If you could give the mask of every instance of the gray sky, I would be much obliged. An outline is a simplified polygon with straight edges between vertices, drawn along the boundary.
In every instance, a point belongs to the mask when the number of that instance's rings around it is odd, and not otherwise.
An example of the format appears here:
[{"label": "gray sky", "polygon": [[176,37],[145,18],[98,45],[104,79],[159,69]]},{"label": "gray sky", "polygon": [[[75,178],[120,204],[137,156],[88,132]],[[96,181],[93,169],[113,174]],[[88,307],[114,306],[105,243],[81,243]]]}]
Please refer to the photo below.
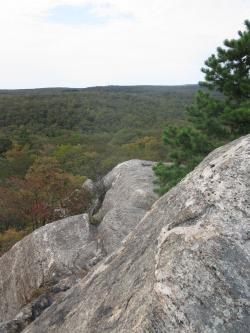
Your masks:
[{"label": "gray sky", "polygon": [[236,36],[239,29],[243,29],[243,23],[250,15],[250,0],[110,0],[0,0],[0,89],[13,88],[27,88],[61,86],[74,87],[80,87],[115,84],[124,85],[146,84],[167,85],[195,83],[202,79],[201,68],[205,59],[215,51],[225,38],[231,38]]}]

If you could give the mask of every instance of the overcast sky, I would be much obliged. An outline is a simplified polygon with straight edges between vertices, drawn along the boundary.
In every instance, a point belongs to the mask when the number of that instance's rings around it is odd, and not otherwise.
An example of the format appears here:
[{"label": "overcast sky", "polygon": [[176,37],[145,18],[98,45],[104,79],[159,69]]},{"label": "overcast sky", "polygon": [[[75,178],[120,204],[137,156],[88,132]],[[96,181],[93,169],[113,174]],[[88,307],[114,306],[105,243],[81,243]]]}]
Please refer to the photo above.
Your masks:
[{"label": "overcast sky", "polygon": [[166,85],[197,83],[202,77],[200,69],[205,59],[227,38],[235,37],[239,29],[243,29],[243,21],[250,17],[250,0],[88,0],[0,0],[0,89],[13,88],[58,87],[81,87],[112,84],[129,85],[147,84]]}]

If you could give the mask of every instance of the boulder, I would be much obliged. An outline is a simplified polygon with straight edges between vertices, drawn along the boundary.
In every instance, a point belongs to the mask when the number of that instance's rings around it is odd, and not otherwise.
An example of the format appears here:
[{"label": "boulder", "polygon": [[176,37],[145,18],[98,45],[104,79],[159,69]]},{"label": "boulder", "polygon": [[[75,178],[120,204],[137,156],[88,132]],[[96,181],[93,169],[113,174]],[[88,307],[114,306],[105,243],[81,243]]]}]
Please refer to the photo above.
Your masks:
[{"label": "boulder", "polygon": [[[106,255],[110,253],[121,245],[122,241],[135,227],[142,217],[157,198],[153,190],[153,173],[152,168],[153,162],[133,160],[119,164],[101,181],[94,183],[89,179],[82,186],[92,193],[92,208],[85,214],[64,219],[47,225],[38,229],[16,244],[10,251],[0,258],[0,321],[4,322],[0,328],[0,332],[7,327],[11,327],[10,331],[20,332],[21,328],[35,316],[30,315],[33,304],[40,303],[38,296],[46,296],[48,292],[52,303],[58,298],[58,294],[65,292],[81,278]],[[101,223],[97,226],[88,223],[96,211]]]},{"label": "boulder", "polygon": [[[65,293],[61,299],[55,302],[24,330],[25,333],[98,333],[104,332],[125,333],[168,333],[244,333],[249,332],[250,322],[249,304],[250,296],[250,238],[249,234],[250,210],[250,136],[246,136],[214,151],[192,172],[188,175],[174,188],[153,204],[151,210],[135,225],[119,247],[105,259],[99,263],[80,281]],[[104,217],[114,206],[108,199],[102,208]],[[124,192],[124,199],[129,200],[130,196]]]},{"label": "boulder", "polygon": [[35,294],[42,288],[56,284],[62,279],[73,274],[82,277],[88,270],[88,261],[94,257],[98,251],[93,227],[88,224],[88,215],[78,215],[49,224],[36,230],[19,242],[14,245],[12,249],[0,258],[0,321],[12,319],[19,311],[23,306],[33,299]]},{"label": "boulder", "polygon": [[152,168],[155,164],[154,162],[135,160],[128,161],[118,165],[109,173],[103,178],[103,186],[106,193],[101,208],[95,216],[96,221],[101,221],[98,227],[99,235],[102,242],[105,253],[110,254],[121,245],[122,240],[134,229],[141,219],[150,208],[157,198],[157,196],[154,191],[154,173]]}]

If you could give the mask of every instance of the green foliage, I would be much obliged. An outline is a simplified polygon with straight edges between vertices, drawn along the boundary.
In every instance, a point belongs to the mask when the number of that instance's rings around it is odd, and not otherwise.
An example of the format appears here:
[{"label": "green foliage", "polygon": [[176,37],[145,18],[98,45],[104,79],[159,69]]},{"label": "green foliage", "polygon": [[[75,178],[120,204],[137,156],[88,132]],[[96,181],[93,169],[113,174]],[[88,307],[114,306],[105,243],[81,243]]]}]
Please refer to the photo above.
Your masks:
[{"label": "green foliage", "polygon": [[250,79],[249,75],[250,67],[250,21],[246,20],[245,22],[246,30],[238,32],[239,38],[230,40],[226,39],[224,43],[225,48],[219,47],[218,46],[216,55],[212,54],[205,62],[206,67],[202,68],[202,71],[205,75],[205,80],[202,85],[212,90],[216,89],[234,104],[238,104],[249,99],[250,97]]},{"label": "green foliage", "polygon": [[172,162],[167,164],[159,163],[153,168],[157,177],[156,184],[157,185],[156,192],[161,195],[167,192],[172,187],[175,185],[190,171],[202,160],[203,156],[207,154],[211,148],[211,145],[206,135],[193,127],[184,127],[168,126],[164,131],[163,136],[163,140],[169,152],[169,156]]},{"label": "green foliage", "polygon": [[18,145],[14,145],[16,146],[11,147],[11,149],[6,152],[2,158],[0,158],[0,166],[2,166],[2,168],[0,168],[0,180],[15,176],[22,177],[24,177],[28,169],[31,165],[33,162],[35,157],[34,156],[27,147],[23,147]]},{"label": "green foliage", "polygon": [[[162,124],[171,124],[183,121],[184,109],[185,105],[190,105],[197,90],[197,86],[190,85],[177,87],[111,87],[83,89],[47,89],[24,91],[0,91],[0,137],[5,137],[13,141],[13,150],[21,150],[23,156],[12,160],[4,153],[0,159],[0,181],[14,175],[23,177],[35,158],[39,156],[48,156],[55,157],[63,170],[72,174],[84,176],[95,179],[103,175],[117,163],[132,158],[139,158],[159,160],[164,157],[163,145],[159,141]],[[144,146],[138,142],[146,137],[152,137],[152,142]]]},{"label": "green foliage", "polygon": [[242,32],[240,30],[238,39],[226,40],[224,43],[225,48],[217,47],[217,54],[210,57],[205,62],[206,67],[202,68],[202,72],[205,73],[205,81],[201,82],[201,86],[208,88],[212,93],[200,90],[197,95],[194,104],[187,108],[187,113],[189,124],[184,126],[169,126],[164,130],[163,139],[172,164],[167,166],[160,162],[154,169],[157,177],[158,193],[163,194],[173,186],[198,163],[199,163],[206,154],[214,148],[232,139],[250,132],[250,22],[245,20],[246,31]]},{"label": "green foliage", "polygon": [[157,186],[156,191],[159,195],[163,195],[165,193],[184,177],[190,170],[187,166],[176,164],[164,164],[161,162],[154,167],[155,176],[156,174],[157,178],[157,179],[155,183]]},{"label": "green foliage", "polygon": [[96,88],[72,90],[51,89],[24,91],[0,91],[0,128],[10,129],[11,135],[16,134],[18,140],[22,140],[22,144],[31,143],[33,134],[44,134],[50,138],[58,137],[61,133],[69,131],[76,131],[81,134],[108,133],[114,134],[122,129],[132,128],[138,130],[152,127],[157,128],[164,123],[170,120],[182,118],[185,105],[192,103],[194,94],[197,90],[197,86],[191,86],[169,87],[116,87]]},{"label": "green foliage", "polygon": [[12,145],[12,141],[5,137],[0,137],[0,155],[2,155],[2,154],[7,152],[10,148],[11,150]]},{"label": "green foliage", "polygon": [[[194,155],[201,156],[207,153],[210,149],[210,144],[206,135],[193,127],[184,127],[168,126],[164,131],[163,136],[163,140],[165,144],[169,147],[170,152],[169,156],[173,158],[178,166],[179,165],[185,163],[191,159],[192,161]],[[171,147],[175,147],[175,149],[171,149]]]},{"label": "green foliage", "polygon": [[225,101],[221,98],[216,98],[208,93],[201,90],[199,90],[196,96],[195,102],[191,106],[187,108],[187,114],[189,122],[193,126],[198,130],[210,137],[214,136],[219,137],[224,137],[228,131],[223,123],[220,118],[224,111]]},{"label": "green foliage", "polygon": [[238,108],[229,108],[225,109],[225,112],[222,116],[222,122],[230,128],[233,135],[234,136],[242,135],[250,133],[250,103],[240,104],[242,105]]}]

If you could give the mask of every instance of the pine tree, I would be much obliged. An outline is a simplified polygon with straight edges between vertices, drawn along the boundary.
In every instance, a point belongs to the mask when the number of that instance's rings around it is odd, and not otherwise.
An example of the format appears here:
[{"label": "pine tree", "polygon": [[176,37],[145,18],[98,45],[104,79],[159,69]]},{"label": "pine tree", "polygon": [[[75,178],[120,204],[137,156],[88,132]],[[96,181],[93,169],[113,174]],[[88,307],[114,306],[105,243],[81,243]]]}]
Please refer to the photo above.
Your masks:
[{"label": "pine tree", "polygon": [[245,21],[246,30],[238,32],[239,39],[224,40],[224,48],[218,46],[216,54],[212,54],[205,62],[205,66],[201,70],[205,75],[205,80],[199,85],[207,90],[200,90],[193,105],[187,109],[188,124],[184,127],[171,127],[166,128],[163,135],[163,139],[170,153],[172,160],[170,165],[159,163],[154,169],[156,174],[158,187],[156,192],[163,194],[173,186],[188,172],[210,151],[214,148],[226,142],[239,136],[250,132],[250,21]]},{"label": "pine tree", "polygon": [[239,105],[243,102],[249,100],[250,96],[250,78],[249,74],[250,70],[250,21],[245,20],[246,31],[238,31],[239,38],[230,40],[226,39],[224,43],[225,48],[219,47],[218,46],[216,55],[212,54],[205,62],[206,67],[204,67],[200,70],[205,74],[205,81],[200,84],[212,90],[216,90],[223,94],[228,100],[234,104]]}]

